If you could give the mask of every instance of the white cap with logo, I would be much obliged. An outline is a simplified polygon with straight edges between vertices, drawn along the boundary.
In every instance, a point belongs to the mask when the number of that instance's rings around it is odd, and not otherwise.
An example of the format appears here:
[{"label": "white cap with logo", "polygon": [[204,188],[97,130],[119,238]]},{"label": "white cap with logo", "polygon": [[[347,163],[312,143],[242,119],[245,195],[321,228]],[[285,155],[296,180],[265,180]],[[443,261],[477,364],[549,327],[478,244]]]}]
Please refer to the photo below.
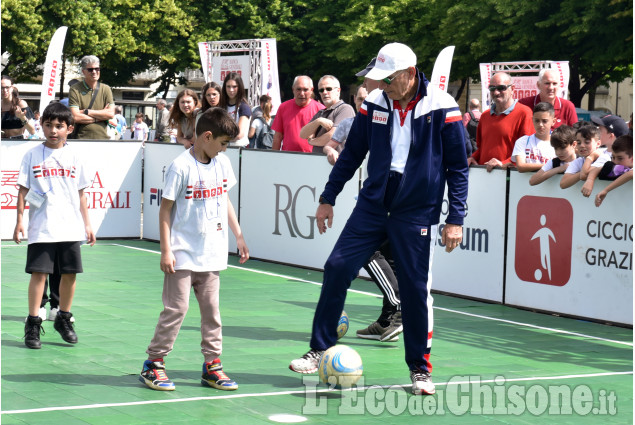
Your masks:
[{"label": "white cap with logo", "polygon": [[377,56],[375,66],[364,77],[374,80],[380,80],[390,76],[395,72],[416,66],[417,59],[415,53],[407,46],[401,43],[390,43],[381,48]]}]

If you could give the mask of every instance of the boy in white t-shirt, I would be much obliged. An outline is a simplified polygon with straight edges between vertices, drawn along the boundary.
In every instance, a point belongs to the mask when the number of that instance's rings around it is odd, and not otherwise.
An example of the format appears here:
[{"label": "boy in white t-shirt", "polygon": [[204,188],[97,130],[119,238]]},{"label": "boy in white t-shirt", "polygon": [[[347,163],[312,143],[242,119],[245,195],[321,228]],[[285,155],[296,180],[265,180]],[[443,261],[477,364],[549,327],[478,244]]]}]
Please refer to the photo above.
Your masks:
[{"label": "boy in white t-shirt", "polygon": [[564,173],[570,163],[576,159],[576,131],[571,127],[566,125],[562,125],[553,131],[550,142],[555,151],[556,157],[550,160],[535,174],[530,179],[530,185],[536,185],[541,183],[553,176],[560,173]]},{"label": "boy in white t-shirt", "polygon": [[83,273],[80,246],[85,241],[94,246],[95,236],[90,223],[84,189],[90,185],[88,174],[79,158],[66,143],[67,136],[72,133],[74,120],[71,110],[63,104],[54,102],[43,111],[41,119],[45,142],[28,151],[23,158],[17,182],[19,186],[16,227],[12,238],[19,244],[24,234],[23,215],[26,203],[29,203],[28,240],[26,272],[31,274],[28,292],[29,313],[25,325],[25,346],[34,349],[41,348],[42,319],[38,316],[47,274],[61,273],[59,309],[54,320],[54,328],[67,343],[77,343],[77,336],[73,328],[71,308],[76,282],[76,273]]},{"label": "boy in white t-shirt", "polygon": [[149,129],[146,123],[143,121],[144,117],[144,113],[137,113],[135,116],[135,121],[132,126],[131,129],[133,133],[133,140],[147,141],[149,132]]},{"label": "boy in white t-shirt", "polygon": [[602,144],[606,149],[598,149],[586,158],[580,176],[581,180],[585,180],[581,190],[583,196],[588,197],[591,195],[595,181],[598,177],[605,163],[611,160],[612,146],[617,137],[628,134],[628,128],[626,122],[619,117],[614,115],[608,115],[601,118],[593,116],[590,120],[599,126],[600,136],[600,140]]},{"label": "boy in white t-shirt", "polygon": [[586,159],[596,151],[600,145],[600,135],[598,127],[594,125],[584,125],[578,129],[576,134],[577,148],[577,153],[578,157],[568,166],[560,182],[560,187],[564,189],[572,186],[579,182],[582,169]]},{"label": "boy in white t-shirt", "polygon": [[547,102],[540,102],[533,108],[533,122],[535,133],[531,135],[526,135],[520,138],[516,142],[511,157],[511,163],[507,164],[509,167],[515,166],[519,172],[532,172],[540,170],[542,166],[555,156],[554,150],[550,143],[550,137],[551,129],[555,122],[555,111],[553,105]]},{"label": "boy in white t-shirt", "polygon": [[237,183],[228,157],[221,153],[238,133],[238,126],[225,110],[220,108],[211,108],[203,113],[196,126],[196,140],[194,146],[181,154],[173,161],[168,170],[159,215],[161,257],[160,268],[165,273],[163,291],[164,310],[161,312],[154,336],[147,349],[148,359],[144,363],[139,379],[151,389],[168,391],[176,389],[173,382],[169,380],[165,372],[164,357],[170,353],[188,308],[190,289],[194,288],[201,313],[201,350],[204,357],[202,383],[221,390],[236,390],[238,385],[224,373],[220,359],[222,348],[221,322],[219,308],[219,271],[227,268],[228,248],[228,226],[236,237],[241,264],[248,260],[249,252],[241,231],[234,209],[226,192]]}]

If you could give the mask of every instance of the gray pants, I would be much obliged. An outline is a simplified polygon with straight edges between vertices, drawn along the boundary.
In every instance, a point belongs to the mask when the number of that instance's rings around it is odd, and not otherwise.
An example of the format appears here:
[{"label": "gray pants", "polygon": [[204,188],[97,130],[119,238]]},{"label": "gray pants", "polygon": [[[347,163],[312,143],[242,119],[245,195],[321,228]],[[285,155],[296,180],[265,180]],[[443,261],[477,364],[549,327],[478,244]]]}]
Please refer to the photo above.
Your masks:
[{"label": "gray pants", "polygon": [[146,352],[151,360],[161,358],[168,355],[172,349],[189,306],[190,288],[193,288],[199,305],[201,317],[201,350],[206,362],[211,362],[220,357],[222,350],[222,337],[221,320],[219,308],[219,272],[195,272],[187,270],[178,270],[173,274],[165,274],[162,299],[164,308],[160,315],[154,336]]}]

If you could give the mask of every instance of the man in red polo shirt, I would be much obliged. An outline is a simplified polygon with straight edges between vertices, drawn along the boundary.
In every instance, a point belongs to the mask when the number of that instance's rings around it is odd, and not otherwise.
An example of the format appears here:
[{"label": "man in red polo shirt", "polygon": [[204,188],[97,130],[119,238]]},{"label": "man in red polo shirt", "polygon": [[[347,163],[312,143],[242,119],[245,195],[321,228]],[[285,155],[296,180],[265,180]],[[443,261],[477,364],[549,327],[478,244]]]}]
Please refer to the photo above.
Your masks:
[{"label": "man in red polo shirt", "polygon": [[523,98],[518,102],[527,106],[533,111],[534,106],[541,102],[547,102],[553,104],[555,111],[555,123],[552,128],[552,130],[564,124],[571,126],[579,121],[578,119],[574,104],[568,100],[557,96],[560,83],[559,74],[556,70],[544,69],[539,72],[539,78],[537,85],[539,92],[537,95]]},{"label": "man in red polo shirt", "polygon": [[284,102],[279,107],[273,123],[272,128],[275,132],[273,141],[272,150],[277,150],[303,152],[312,152],[313,148],[306,139],[300,138],[300,131],[313,117],[319,110],[324,109],[324,105],[316,101],[312,98],[313,92],[313,83],[310,77],[306,76],[299,76],[295,78],[292,88],[295,98]]},{"label": "man in red polo shirt", "polygon": [[490,108],[482,113],[477,130],[477,149],[468,160],[468,165],[486,165],[488,173],[495,167],[511,162],[511,156],[516,140],[525,135],[529,135],[535,132],[532,121],[532,110],[513,99],[513,85],[511,77],[507,73],[499,72],[492,77],[489,88],[492,100]]}]

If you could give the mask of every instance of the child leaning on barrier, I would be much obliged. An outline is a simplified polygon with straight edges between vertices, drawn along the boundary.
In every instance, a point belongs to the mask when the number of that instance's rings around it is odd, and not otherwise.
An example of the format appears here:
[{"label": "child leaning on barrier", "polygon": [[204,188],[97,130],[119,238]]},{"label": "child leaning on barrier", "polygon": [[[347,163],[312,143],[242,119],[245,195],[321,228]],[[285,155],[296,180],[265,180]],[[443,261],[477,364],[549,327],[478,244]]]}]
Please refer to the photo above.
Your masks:
[{"label": "child leaning on barrier", "polygon": [[222,390],[236,390],[238,385],[224,373],[220,359],[222,348],[221,321],[219,307],[219,271],[227,268],[228,238],[228,227],[234,233],[241,256],[240,263],[247,262],[249,255],[234,209],[226,192],[237,183],[228,157],[221,153],[238,133],[238,125],[224,109],[213,107],[204,112],[197,123],[195,130],[196,137],[194,145],[176,158],[168,168],[159,215],[161,259],[160,268],[164,272],[163,297],[164,308],[160,315],[153,338],[147,349],[148,358],[143,364],[139,379],[151,389],[169,391],[174,390],[176,385],[166,376],[164,359],[171,351],[188,308],[190,289],[194,288],[201,314],[201,349],[204,359],[201,383]]},{"label": "child leaning on barrier", "polygon": [[530,185],[536,185],[541,183],[553,176],[565,172],[570,163],[576,159],[576,132],[571,126],[563,125],[553,131],[550,142],[555,151],[556,157],[550,160],[535,174],[530,178]]},{"label": "child leaning on barrier", "polygon": [[13,238],[16,243],[20,243],[25,230],[22,222],[26,201],[29,205],[28,244],[25,271],[31,274],[28,292],[29,313],[25,325],[25,346],[34,349],[41,348],[40,336],[42,320],[38,315],[47,275],[56,272],[61,273],[59,309],[54,320],[54,328],[67,343],[77,343],[77,336],[73,328],[71,308],[76,282],[76,273],[83,273],[80,248],[84,240],[94,246],[95,236],[90,223],[84,190],[91,182],[81,160],[66,142],[67,136],[73,132],[73,115],[68,107],[56,102],[46,107],[41,116],[42,128],[46,141],[27,152],[22,161],[18,179],[19,190],[17,205],[17,220]]},{"label": "child leaning on barrier", "polygon": [[578,128],[576,135],[577,147],[577,154],[578,156],[568,167],[560,182],[560,187],[563,189],[573,186],[580,181],[581,171],[586,159],[597,150],[600,145],[600,135],[598,127],[592,124],[588,124]]},{"label": "child leaning on barrier", "polygon": [[532,120],[535,131],[533,135],[526,135],[518,139],[515,143],[511,158],[511,163],[506,165],[510,166],[515,166],[519,172],[531,172],[540,170],[549,160],[555,157],[555,153],[553,148],[550,143],[550,137],[551,129],[555,122],[555,111],[553,105],[547,102],[540,102],[534,107]]},{"label": "child leaning on barrier", "polygon": [[581,190],[583,196],[588,197],[591,195],[595,181],[598,177],[602,168],[606,162],[611,160],[612,146],[617,137],[628,134],[628,128],[625,122],[620,117],[612,115],[608,115],[601,118],[595,116],[591,117],[592,122],[599,126],[600,136],[600,141],[603,147],[592,153],[586,158],[580,174],[580,179],[585,181]]},{"label": "child leaning on barrier", "polygon": [[598,177],[604,180],[614,180],[608,186],[597,194],[595,200],[595,205],[599,208],[609,191],[614,189],[633,179],[633,140],[632,136],[626,135],[617,137],[612,146],[612,160],[605,163]]}]

